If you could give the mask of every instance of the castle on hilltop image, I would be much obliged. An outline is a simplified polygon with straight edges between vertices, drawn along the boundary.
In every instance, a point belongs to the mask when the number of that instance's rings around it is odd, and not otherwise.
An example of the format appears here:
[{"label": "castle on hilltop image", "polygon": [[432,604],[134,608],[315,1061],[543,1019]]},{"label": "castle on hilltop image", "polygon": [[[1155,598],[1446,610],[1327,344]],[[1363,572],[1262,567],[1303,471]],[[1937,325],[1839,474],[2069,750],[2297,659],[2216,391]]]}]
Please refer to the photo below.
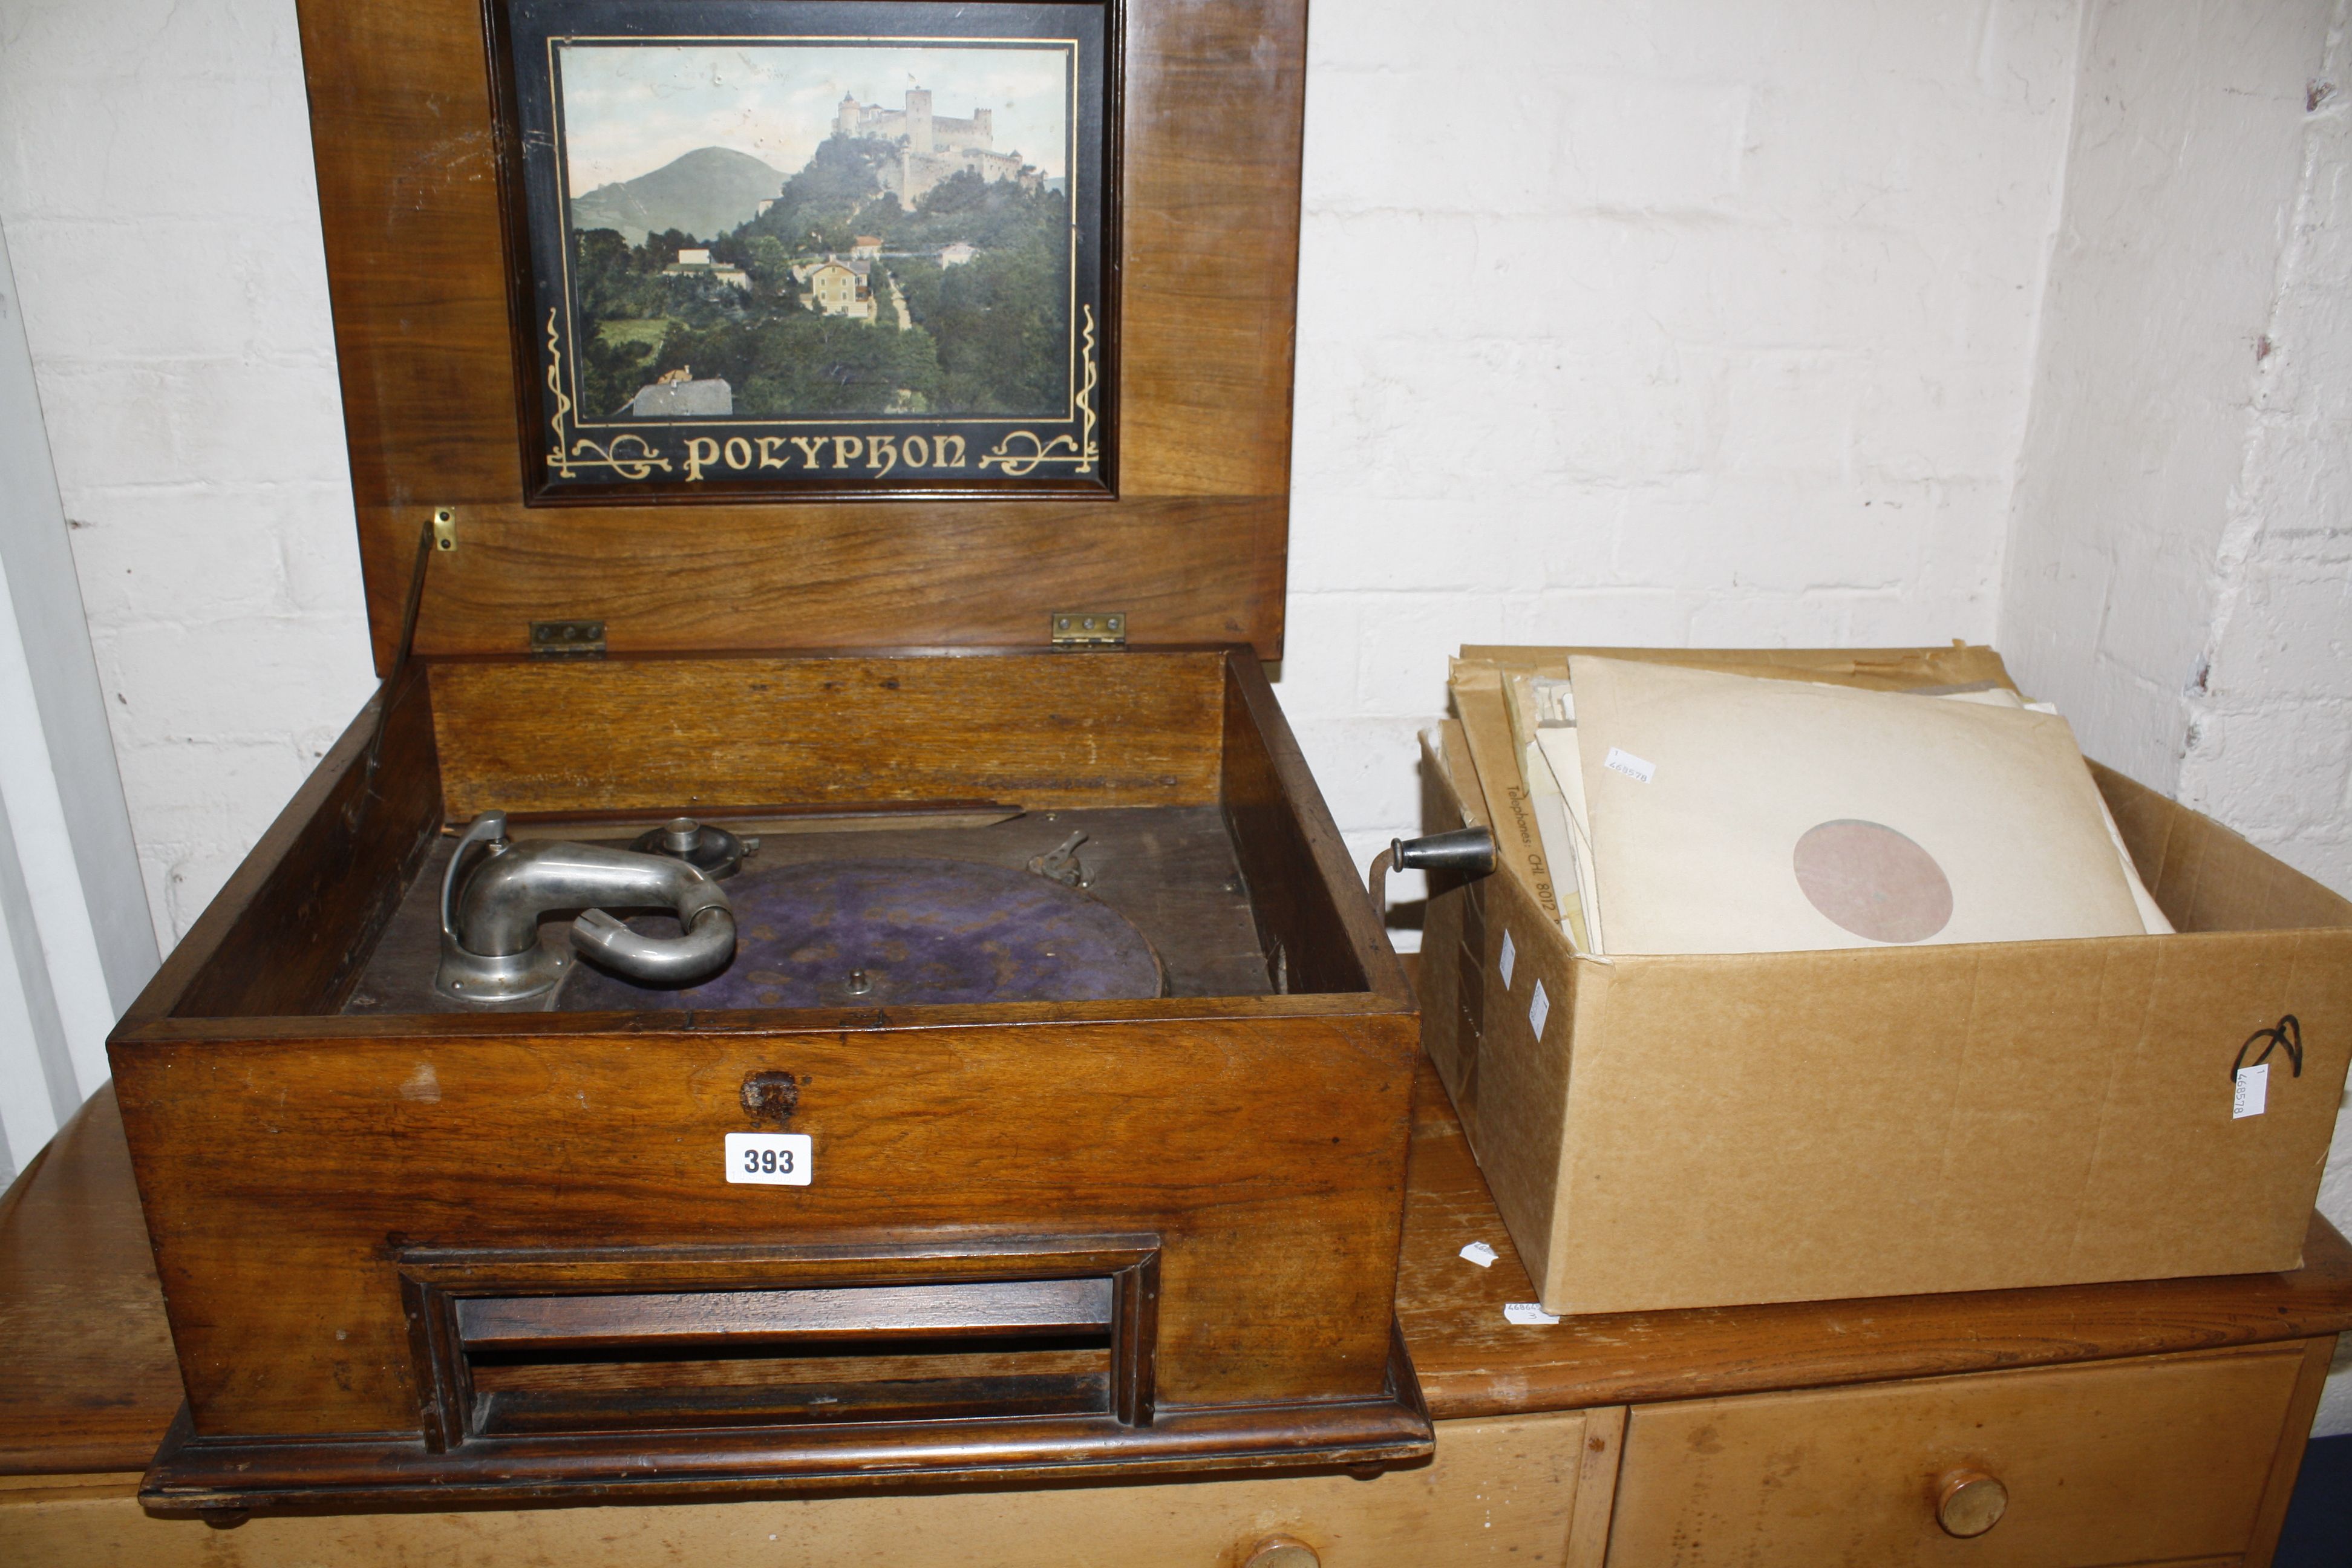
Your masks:
[{"label": "castle on hilltop image", "polygon": [[838,109],[835,130],[840,136],[897,142],[900,153],[896,170],[884,169],[881,184],[909,206],[956,173],[968,170],[989,181],[1013,180],[1029,191],[1042,188],[1041,173],[1023,162],[1017,151],[1001,153],[992,149],[992,110],[976,107],[969,119],[934,115],[930,90],[918,88],[908,90],[902,110],[859,104],[852,94],[845,94]]}]

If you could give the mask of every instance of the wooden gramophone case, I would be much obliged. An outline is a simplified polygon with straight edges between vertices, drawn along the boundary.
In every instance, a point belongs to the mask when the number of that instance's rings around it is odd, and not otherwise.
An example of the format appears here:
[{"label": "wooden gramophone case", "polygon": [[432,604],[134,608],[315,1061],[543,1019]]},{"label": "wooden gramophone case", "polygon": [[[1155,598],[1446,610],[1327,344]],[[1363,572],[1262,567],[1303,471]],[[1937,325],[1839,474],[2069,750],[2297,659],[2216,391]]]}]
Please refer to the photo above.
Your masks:
[{"label": "wooden gramophone case", "polygon": [[[1305,16],[1303,0],[1138,0],[1096,7],[1112,52],[1099,397],[1105,468],[1087,488],[810,495],[548,493],[528,456],[540,420],[511,132],[500,129],[503,11],[460,0],[303,1],[303,39],[373,647],[384,684],[118,1026],[110,1051],[189,1400],[143,1494],[158,1509],[546,1499],[1395,1462],[1427,1454],[1431,1431],[1391,1320],[1418,1017],[1397,962],[1260,669],[1281,651]],[[1202,863],[1129,897],[1139,921],[1233,900],[1252,984],[1177,984],[1155,999],[583,1013],[361,1008],[401,911],[432,897],[451,830],[487,808],[592,823],[927,811],[944,802],[992,802],[1161,843],[1163,824],[1209,824]],[[728,1134],[807,1134],[807,1184],[740,1184],[721,1172]],[[1061,614],[1123,618],[1124,647],[1054,647]]]}]

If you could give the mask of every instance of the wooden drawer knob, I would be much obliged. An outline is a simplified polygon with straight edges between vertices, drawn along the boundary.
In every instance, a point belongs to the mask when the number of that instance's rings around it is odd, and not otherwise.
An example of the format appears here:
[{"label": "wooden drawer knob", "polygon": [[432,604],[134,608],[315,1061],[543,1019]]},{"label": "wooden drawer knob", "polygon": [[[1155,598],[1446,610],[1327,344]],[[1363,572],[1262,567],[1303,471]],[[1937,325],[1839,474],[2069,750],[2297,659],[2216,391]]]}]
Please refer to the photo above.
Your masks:
[{"label": "wooden drawer knob", "polygon": [[1260,1541],[1246,1558],[1243,1568],[1319,1568],[1319,1558],[1313,1549],[1301,1541],[1286,1536],[1273,1536]]},{"label": "wooden drawer knob", "polygon": [[2003,1482],[1980,1469],[1966,1468],[1948,1472],[1938,1482],[1937,1521],[1950,1535],[1960,1538],[1977,1537],[1990,1531],[2003,1516],[2010,1499]]}]

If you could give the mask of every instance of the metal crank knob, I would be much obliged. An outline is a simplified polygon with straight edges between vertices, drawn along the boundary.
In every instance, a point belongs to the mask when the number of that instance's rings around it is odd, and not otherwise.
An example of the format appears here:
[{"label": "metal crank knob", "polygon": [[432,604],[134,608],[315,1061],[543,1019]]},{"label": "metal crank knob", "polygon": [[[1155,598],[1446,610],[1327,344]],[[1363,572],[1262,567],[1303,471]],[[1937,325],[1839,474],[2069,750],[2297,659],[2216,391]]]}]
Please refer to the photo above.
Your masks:
[{"label": "metal crank knob", "polygon": [[1376,908],[1386,913],[1386,876],[1393,869],[1418,869],[1478,879],[1493,872],[1496,864],[1496,842],[1490,828],[1473,826],[1414,838],[1392,840],[1391,847],[1376,857],[1370,870],[1369,884]]},{"label": "metal crank knob", "polygon": [[1393,840],[1390,850],[1392,869],[1419,869],[1482,877],[1492,873],[1496,864],[1496,842],[1490,828],[1474,826],[1412,838]]}]

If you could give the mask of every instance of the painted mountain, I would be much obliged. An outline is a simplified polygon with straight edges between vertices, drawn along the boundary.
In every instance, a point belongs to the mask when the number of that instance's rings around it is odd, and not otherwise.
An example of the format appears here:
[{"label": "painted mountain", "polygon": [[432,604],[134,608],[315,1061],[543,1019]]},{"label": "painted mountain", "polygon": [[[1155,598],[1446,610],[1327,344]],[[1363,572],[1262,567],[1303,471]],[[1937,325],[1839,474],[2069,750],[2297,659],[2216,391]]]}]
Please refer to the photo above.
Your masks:
[{"label": "painted mountain", "polygon": [[784,175],[756,157],[725,148],[705,147],[684,154],[661,168],[631,180],[603,185],[572,199],[572,218],[575,230],[613,229],[630,245],[641,244],[647,235],[674,228],[705,240],[713,239],[754,216],[761,202],[778,195]]}]

